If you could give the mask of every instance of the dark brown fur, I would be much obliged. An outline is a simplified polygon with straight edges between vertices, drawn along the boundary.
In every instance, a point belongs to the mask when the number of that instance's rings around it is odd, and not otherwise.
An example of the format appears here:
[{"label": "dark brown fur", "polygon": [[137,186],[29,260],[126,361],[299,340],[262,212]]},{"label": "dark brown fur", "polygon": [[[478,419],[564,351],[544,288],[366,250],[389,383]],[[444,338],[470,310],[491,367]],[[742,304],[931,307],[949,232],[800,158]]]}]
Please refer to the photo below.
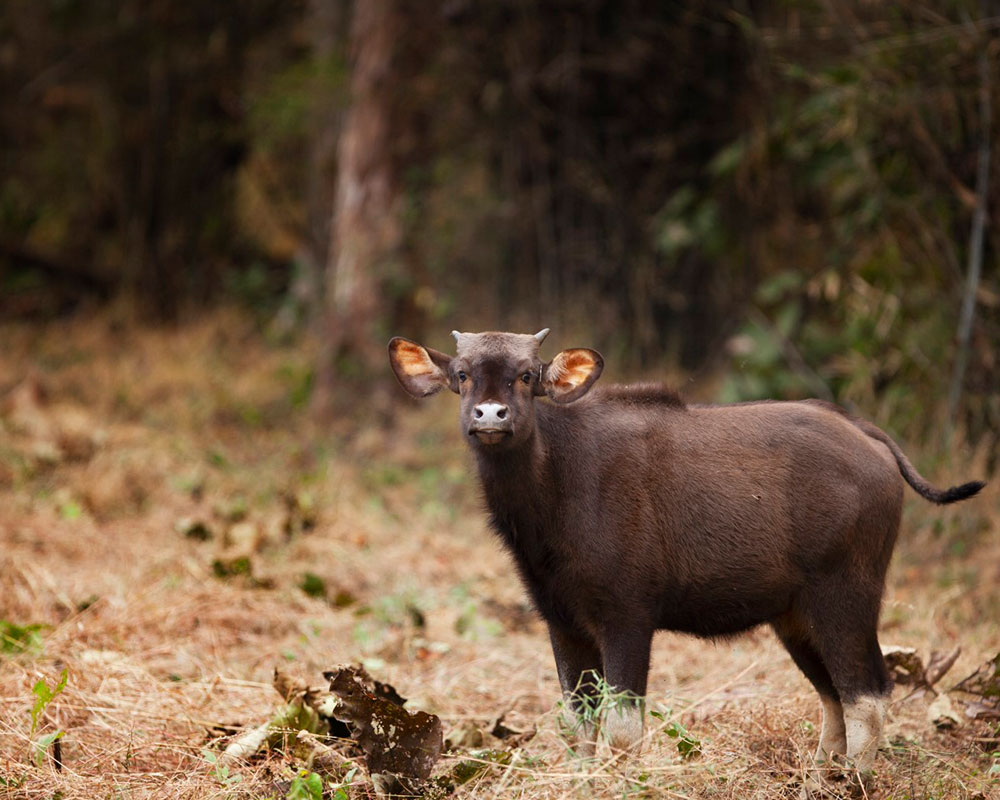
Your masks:
[{"label": "dark brown fur", "polygon": [[[472,444],[492,525],[514,557],[519,574],[549,628],[562,686],[578,703],[587,689],[578,685],[588,669],[604,676],[613,687],[645,695],[652,633],[661,628],[706,637],[726,636],[769,623],[804,673],[822,695],[846,703],[864,695],[884,696],[890,685],[875,635],[886,571],[900,525],[904,477],[923,497],[945,503],[974,494],[983,484],[972,483],[942,492],[926,483],[882,430],[829,404],[812,401],[687,406],[672,391],[653,385],[597,390],[568,406],[535,400],[535,395],[562,391],[545,383],[551,367],[519,350],[510,360],[468,338],[455,358],[443,363],[438,352],[431,359],[442,368],[441,385],[455,385],[461,373],[462,426]],[[514,422],[502,444],[481,444],[471,421],[483,402],[502,404]]]}]

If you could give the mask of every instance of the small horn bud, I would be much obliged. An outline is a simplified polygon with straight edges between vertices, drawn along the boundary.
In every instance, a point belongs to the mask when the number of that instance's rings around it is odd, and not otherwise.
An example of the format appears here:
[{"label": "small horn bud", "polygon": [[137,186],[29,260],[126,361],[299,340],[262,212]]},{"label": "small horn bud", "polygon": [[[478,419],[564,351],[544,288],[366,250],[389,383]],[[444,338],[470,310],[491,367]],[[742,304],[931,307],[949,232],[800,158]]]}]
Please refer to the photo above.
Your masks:
[{"label": "small horn bud", "polygon": [[540,345],[549,334],[550,330],[549,328],[545,328],[540,331],[534,335],[534,337]]},{"label": "small horn bud", "polygon": [[459,338],[460,334],[461,335],[459,331],[455,330],[454,329],[451,333],[451,334],[456,341],[457,342]]}]

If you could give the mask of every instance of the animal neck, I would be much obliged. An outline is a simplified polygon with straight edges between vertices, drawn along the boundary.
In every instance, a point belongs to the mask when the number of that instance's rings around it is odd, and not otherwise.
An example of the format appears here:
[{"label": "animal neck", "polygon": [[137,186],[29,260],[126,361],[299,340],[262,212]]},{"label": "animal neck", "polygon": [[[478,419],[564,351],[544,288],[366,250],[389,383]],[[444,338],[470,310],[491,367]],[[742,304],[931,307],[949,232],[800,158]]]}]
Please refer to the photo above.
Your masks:
[{"label": "animal neck", "polygon": [[492,509],[495,500],[501,502],[508,498],[524,498],[526,492],[531,493],[538,488],[538,483],[546,471],[546,451],[542,435],[536,430],[529,439],[518,447],[498,452],[479,450],[476,454],[479,473],[487,499]]},{"label": "animal neck", "polygon": [[500,452],[478,451],[477,456],[479,475],[493,526],[509,546],[516,551],[520,551],[526,539],[537,540],[546,530],[545,520],[551,509],[551,473],[545,440],[544,431],[536,427],[531,437],[519,447]]}]

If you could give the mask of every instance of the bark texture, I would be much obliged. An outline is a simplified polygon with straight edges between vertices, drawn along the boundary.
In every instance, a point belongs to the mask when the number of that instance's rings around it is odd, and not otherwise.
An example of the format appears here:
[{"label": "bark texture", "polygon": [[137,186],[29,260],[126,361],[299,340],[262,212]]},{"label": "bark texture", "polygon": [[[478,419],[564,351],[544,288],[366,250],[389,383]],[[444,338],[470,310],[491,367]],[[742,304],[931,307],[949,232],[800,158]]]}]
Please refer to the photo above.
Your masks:
[{"label": "bark texture", "polygon": [[393,145],[394,68],[397,42],[402,33],[402,13],[395,0],[367,0],[355,5],[351,31],[351,104],[343,123],[338,146],[338,171],[325,294],[326,324],[315,397],[320,411],[328,407],[338,371],[336,365],[344,360],[368,362],[383,348],[378,329],[386,304],[381,277],[388,272],[401,247],[402,231],[399,210],[400,185]]}]

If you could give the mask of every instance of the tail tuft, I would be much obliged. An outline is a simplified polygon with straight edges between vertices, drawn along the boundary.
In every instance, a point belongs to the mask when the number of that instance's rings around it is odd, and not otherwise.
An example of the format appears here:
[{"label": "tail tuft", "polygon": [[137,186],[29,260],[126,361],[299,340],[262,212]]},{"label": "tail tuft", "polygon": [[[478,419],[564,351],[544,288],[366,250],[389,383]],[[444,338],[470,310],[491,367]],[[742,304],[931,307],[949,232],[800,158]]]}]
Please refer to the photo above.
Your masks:
[{"label": "tail tuft", "polygon": [[965,499],[974,495],[980,491],[986,484],[981,481],[973,481],[958,486],[952,487],[940,493],[940,498],[934,498],[934,502],[941,504],[947,504]]}]

